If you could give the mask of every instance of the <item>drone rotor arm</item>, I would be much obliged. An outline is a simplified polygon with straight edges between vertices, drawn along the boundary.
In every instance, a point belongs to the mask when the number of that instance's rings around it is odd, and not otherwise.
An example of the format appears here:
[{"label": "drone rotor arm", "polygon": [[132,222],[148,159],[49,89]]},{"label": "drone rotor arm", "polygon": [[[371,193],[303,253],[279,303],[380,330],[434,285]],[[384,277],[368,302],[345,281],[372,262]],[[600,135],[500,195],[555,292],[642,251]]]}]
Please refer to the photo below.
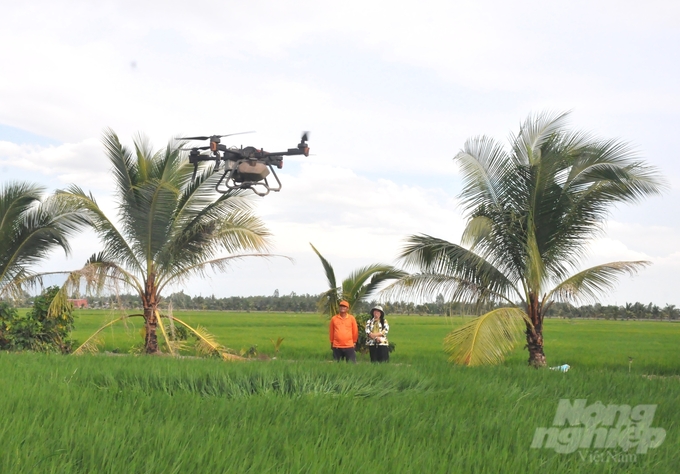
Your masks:
[{"label": "drone rotor arm", "polygon": [[197,164],[198,162],[209,161],[215,160],[219,158],[216,157],[211,155],[195,153],[196,154],[190,154],[189,158],[189,162],[193,164]]},{"label": "drone rotor arm", "polygon": [[185,151],[202,150],[206,150],[210,148],[209,146],[203,146],[201,147],[182,148],[180,148],[181,151]]}]

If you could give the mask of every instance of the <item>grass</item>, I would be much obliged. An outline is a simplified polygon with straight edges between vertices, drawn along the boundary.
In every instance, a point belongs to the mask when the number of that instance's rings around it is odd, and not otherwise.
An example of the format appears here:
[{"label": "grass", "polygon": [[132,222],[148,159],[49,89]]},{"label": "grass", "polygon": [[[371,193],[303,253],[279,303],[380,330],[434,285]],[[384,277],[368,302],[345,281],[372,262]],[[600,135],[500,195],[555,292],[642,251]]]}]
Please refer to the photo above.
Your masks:
[{"label": "grass", "polygon": [[[273,355],[272,338],[285,337],[277,360],[227,363],[214,359],[174,359],[167,357],[99,356],[65,357],[34,354],[0,354],[0,414],[0,472],[17,473],[52,472],[58,473],[311,472],[489,472],[595,472],[676,472],[680,461],[678,426],[680,418],[680,325],[668,323],[551,320],[546,323],[546,346],[550,364],[569,363],[573,368],[567,373],[525,367],[526,355],[519,347],[502,366],[469,369],[449,365],[441,349],[442,338],[451,328],[462,323],[462,318],[390,317],[391,338],[398,346],[387,365],[331,363],[324,318],[306,314],[195,313],[175,314],[191,323],[204,325],[226,345],[236,349],[257,344],[259,350]],[[607,404],[659,404],[652,426],[665,428],[668,437],[661,446],[626,462],[595,462],[582,452],[559,454],[550,449],[530,449],[535,429],[551,425],[559,399],[585,398]],[[124,352],[140,340],[139,324],[106,332],[105,348]],[[75,337],[82,340],[103,322],[102,312],[79,312]],[[635,357],[629,374],[627,357]]]}]

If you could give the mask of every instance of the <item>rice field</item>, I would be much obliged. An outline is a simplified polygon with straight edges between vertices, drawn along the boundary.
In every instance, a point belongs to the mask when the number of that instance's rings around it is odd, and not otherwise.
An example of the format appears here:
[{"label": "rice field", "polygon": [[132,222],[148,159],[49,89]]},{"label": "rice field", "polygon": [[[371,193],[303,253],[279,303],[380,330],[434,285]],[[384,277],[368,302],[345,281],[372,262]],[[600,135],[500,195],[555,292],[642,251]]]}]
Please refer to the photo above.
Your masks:
[{"label": "rice field", "polygon": [[[526,368],[526,354],[520,346],[500,367],[464,368],[449,365],[440,345],[445,334],[466,320],[462,318],[392,316],[389,320],[396,349],[387,365],[372,365],[361,355],[357,365],[332,363],[324,317],[308,314],[176,312],[175,316],[207,328],[225,345],[237,350],[257,347],[259,358],[236,364],[210,359],[129,356],[128,352],[140,343],[141,319],[104,331],[102,354],[94,356],[49,356],[37,354],[0,354],[0,440],[0,473],[186,473],[339,472],[488,473],[541,472],[574,473],[645,472],[676,473],[680,464],[680,324],[658,322],[579,321],[549,320],[544,327],[549,365],[571,364],[569,373]],[[656,405],[652,426],[665,429],[664,442],[642,454],[632,449],[579,449],[569,453],[531,447],[537,428],[550,427],[561,399],[587,399],[588,404]],[[75,338],[82,341],[112,315],[101,311],[82,311],[77,314]],[[285,338],[277,354],[270,340]]]}]

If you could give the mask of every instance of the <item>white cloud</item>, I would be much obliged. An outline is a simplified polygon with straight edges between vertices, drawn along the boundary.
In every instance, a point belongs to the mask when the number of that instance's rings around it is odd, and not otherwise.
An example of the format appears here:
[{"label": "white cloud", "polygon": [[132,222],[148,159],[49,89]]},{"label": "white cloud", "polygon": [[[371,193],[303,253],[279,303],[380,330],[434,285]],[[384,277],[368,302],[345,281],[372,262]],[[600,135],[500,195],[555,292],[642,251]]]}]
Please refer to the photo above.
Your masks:
[{"label": "white cloud", "polygon": [[90,189],[111,190],[110,164],[104,154],[102,143],[95,139],[88,139],[78,143],[68,143],[57,146],[40,146],[20,145],[0,140],[0,166],[20,169],[41,176],[40,181],[47,181],[55,187],[75,183]]},{"label": "white cloud", "polygon": [[268,223],[276,227],[277,241],[284,243],[286,248],[296,251],[308,248],[307,242],[311,241],[319,248],[325,247],[329,253],[345,258],[358,257],[368,258],[380,256],[383,260],[390,261],[395,257],[402,240],[408,235],[423,232],[457,240],[462,230],[462,218],[453,198],[438,189],[432,190],[396,183],[386,179],[371,180],[348,169],[335,166],[305,163],[300,174],[296,176],[284,175],[282,179],[284,187],[280,194],[263,200],[258,209]]},{"label": "white cloud", "polygon": [[589,246],[591,254],[590,260],[595,260],[601,263],[606,263],[616,261],[626,261],[649,260],[650,256],[642,252],[638,252],[630,249],[623,242],[606,237],[597,239],[591,242]]}]

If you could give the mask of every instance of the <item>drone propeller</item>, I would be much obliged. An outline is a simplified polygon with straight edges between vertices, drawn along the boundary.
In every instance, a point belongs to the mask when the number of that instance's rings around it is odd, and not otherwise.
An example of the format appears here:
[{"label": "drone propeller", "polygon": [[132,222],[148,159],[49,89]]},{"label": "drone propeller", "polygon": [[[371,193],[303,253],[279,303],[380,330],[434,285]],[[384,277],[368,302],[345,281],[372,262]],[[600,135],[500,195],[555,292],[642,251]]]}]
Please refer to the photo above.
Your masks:
[{"label": "drone propeller", "polygon": [[304,131],[301,137],[301,141],[297,146],[298,149],[302,151],[302,152],[305,156],[309,156],[309,147],[306,142],[309,138],[310,132],[308,131]]},{"label": "drone propeller", "polygon": [[181,140],[206,140],[210,139],[214,137],[219,138],[243,134],[256,133],[253,131],[248,131],[246,132],[241,132],[223,135],[204,136],[188,137],[179,137],[176,139]]}]

